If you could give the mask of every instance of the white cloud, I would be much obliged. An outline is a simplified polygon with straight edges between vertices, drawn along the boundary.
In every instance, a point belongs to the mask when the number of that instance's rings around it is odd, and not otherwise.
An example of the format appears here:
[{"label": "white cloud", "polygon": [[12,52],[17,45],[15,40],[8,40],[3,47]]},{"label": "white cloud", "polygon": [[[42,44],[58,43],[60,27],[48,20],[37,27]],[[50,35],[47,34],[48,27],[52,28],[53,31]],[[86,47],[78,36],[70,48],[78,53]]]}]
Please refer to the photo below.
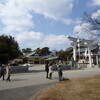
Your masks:
[{"label": "white cloud", "polygon": [[11,34],[17,39],[20,44],[20,46],[25,45],[23,46],[35,47],[39,47],[48,46],[52,48],[62,48],[62,49],[67,47],[67,43],[66,42],[68,41],[66,37],[63,35],[58,35],[49,34],[51,35],[46,35],[40,32],[34,32],[35,25],[34,22],[34,13],[33,15],[29,12],[34,12],[38,14],[44,15],[45,18],[49,18],[54,20],[63,22],[64,23],[69,24],[73,22],[72,20],[68,18],[72,10],[73,6],[73,1],[75,0],[6,0],[6,2],[5,2],[2,0],[2,2],[0,2],[0,22],[2,23],[3,27],[0,27],[0,33]]},{"label": "white cloud", "polygon": [[95,5],[100,6],[100,0],[93,0],[92,3],[92,5]]},{"label": "white cloud", "polygon": [[95,19],[99,18],[100,20],[100,10],[98,8],[98,10],[90,16],[94,19]]},{"label": "white cloud", "polygon": [[34,49],[40,47],[50,47],[52,49],[56,48],[57,49],[62,49],[60,48],[65,49],[69,46],[68,45],[67,43],[69,43],[69,41],[66,36],[62,35],[56,35],[50,34],[46,36],[44,36],[46,35],[40,32],[24,32],[26,33],[21,33],[16,35],[16,39],[20,44],[24,44],[28,47],[30,47]]},{"label": "white cloud", "polygon": [[25,5],[30,7],[29,8],[29,9],[34,10],[36,13],[41,14],[42,14],[46,17],[51,18],[55,20],[66,19],[68,17],[72,10],[73,6],[73,0],[25,0],[24,2],[28,3]]},{"label": "white cloud", "polygon": [[53,46],[53,47],[57,45],[61,45],[67,43],[67,39],[66,36],[62,35],[57,35],[59,36],[51,34],[49,35],[48,35],[44,38],[43,45],[46,45]]},{"label": "white cloud", "polygon": [[83,23],[83,24],[75,26],[74,28],[74,32],[77,32],[82,33],[84,28],[89,28],[90,27],[90,23]]},{"label": "white cloud", "polygon": [[74,32],[77,33],[77,32],[81,32],[81,30],[82,30],[80,25],[78,25],[74,27]]},{"label": "white cloud", "polygon": [[70,43],[66,36],[64,35],[57,35],[49,34],[51,35],[46,35],[48,36],[44,37],[42,44],[40,44],[40,47],[44,47],[47,46],[51,48],[52,50],[55,49],[59,50],[63,49],[63,50],[67,48],[68,46],[69,48],[69,43]]},{"label": "white cloud", "polygon": [[[30,11],[34,11],[36,13],[44,15],[47,18],[51,18],[51,19],[63,22],[67,24],[69,24],[73,22],[72,20],[68,18],[68,17],[72,10],[73,6],[73,0],[6,0],[6,2],[2,4],[1,2],[0,7],[0,18],[3,24],[5,25],[6,29],[5,28],[2,30],[8,30],[8,32],[12,30],[13,31],[13,30],[17,31],[18,29],[18,31],[22,29],[23,31],[23,27],[27,29],[34,26],[34,23],[32,21],[32,14],[31,16]],[[11,27],[12,28],[13,25],[14,26],[13,29],[11,29],[10,30],[8,26],[12,26]],[[20,28],[20,29],[18,28],[19,26]]]},{"label": "white cloud", "polygon": [[6,33],[20,31],[28,30],[30,28],[34,27],[34,23],[31,21],[32,17],[32,16],[27,9],[23,8],[21,5],[17,4],[18,3],[14,0],[7,0],[9,1],[4,4],[1,4],[0,9],[0,19],[3,25],[5,26],[2,30],[2,32]]},{"label": "white cloud", "polygon": [[35,32],[31,31],[32,32],[26,32],[17,34],[16,37],[17,41],[20,42],[24,42],[22,43],[26,42],[37,41],[42,39],[43,37],[43,33],[39,32]]},{"label": "white cloud", "polygon": [[89,30],[88,32],[89,27],[91,27],[90,23],[83,23],[83,24],[75,26],[74,28],[74,32],[77,38],[78,37],[88,39],[91,34]]},{"label": "white cloud", "polygon": [[[86,22],[88,23],[84,22],[80,25],[75,26],[73,31],[74,31],[75,34],[76,32],[78,37],[87,38],[91,38],[89,37],[94,38],[95,38],[95,35],[92,35],[98,31],[94,30],[91,30],[92,25],[90,24],[92,23]],[[100,10],[98,9],[97,11],[91,14],[91,18],[94,19],[100,19]]]}]

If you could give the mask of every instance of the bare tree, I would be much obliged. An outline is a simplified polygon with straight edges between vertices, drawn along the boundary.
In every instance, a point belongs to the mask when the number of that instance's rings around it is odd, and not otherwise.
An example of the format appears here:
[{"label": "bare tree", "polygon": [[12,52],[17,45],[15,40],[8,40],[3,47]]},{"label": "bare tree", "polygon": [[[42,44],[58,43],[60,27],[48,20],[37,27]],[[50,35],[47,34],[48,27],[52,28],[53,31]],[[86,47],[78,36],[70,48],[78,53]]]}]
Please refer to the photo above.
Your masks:
[{"label": "bare tree", "polygon": [[[93,37],[95,37],[93,38],[100,41],[100,10],[96,10],[95,12],[90,14],[86,12],[84,13],[83,22],[89,24],[86,26],[82,27],[83,31],[87,32],[89,34]],[[93,16],[94,13],[95,16]]]}]

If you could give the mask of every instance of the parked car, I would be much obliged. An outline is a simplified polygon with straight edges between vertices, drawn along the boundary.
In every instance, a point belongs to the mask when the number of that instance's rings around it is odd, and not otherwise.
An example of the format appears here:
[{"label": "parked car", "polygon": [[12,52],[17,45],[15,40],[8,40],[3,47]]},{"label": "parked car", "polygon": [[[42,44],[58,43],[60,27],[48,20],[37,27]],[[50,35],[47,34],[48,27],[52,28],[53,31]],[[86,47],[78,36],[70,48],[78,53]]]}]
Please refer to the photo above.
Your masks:
[{"label": "parked car", "polygon": [[23,64],[23,66],[28,66],[28,67],[32,66],[28,63],[24,63],[26,64]]},{"label": "parked car", "polygon": [[28,66],[29,67],[33,66],[33,63],[28,63],[30,62],[23,64],[23,66]]}]

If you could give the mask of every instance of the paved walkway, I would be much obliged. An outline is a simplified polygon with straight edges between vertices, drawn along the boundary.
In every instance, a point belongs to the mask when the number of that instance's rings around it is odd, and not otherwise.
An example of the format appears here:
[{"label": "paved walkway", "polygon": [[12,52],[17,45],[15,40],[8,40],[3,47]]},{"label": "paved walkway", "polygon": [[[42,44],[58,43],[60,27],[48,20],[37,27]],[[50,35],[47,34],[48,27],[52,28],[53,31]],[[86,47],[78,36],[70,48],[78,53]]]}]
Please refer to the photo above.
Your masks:
[{"label": "paved walkway", "polygon": [[[32,67],[30,67],[30,71],[29,73],[25,73],[13,74],[11,76],[11,82],[2,81],[0,78],[0,100],[27,100],[38,91],[48,86],[48,85],[55,84],[53,83],[58,82],[58,73],[55,71],[53,74],[53,79],[51,80],[45,78],[45,74],[46,74],[44,71],[44,65],[35,65]],[[97,69],[91,69],[81,70],[77,70],[63,71],[64,75],[64,77],[71,79],[76,78],[95,75],[100,75],[100,68]]]}]

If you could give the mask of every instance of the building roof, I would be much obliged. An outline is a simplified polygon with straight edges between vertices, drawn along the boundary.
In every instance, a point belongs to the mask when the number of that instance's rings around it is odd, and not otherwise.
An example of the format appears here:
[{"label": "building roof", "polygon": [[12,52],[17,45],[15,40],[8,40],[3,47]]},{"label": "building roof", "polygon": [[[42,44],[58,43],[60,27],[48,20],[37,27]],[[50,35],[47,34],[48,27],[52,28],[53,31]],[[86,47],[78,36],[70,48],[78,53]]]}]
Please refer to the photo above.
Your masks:
[{"label": "building roof", "polygon": [[55,60],[59,58],[58,56],[52,56],[54,57],[50,57],[45,60]]},{"label": "building roof", "polygon": [[[95,46],[91,46],[90,49],[91,51],[96,50],[97,52],[98,46],[96,44]],[[86,48],[80,48],[80,52],[85,52]],[[75,51],[78,52],[78,50]]]},{"label": "building roof", "polygon": [[26,58],[37,58],[46,59],[52,56],[50,55],[44,56],[40,56],[36,55],[38,56],[29,56]]},{"label": "building roof", "polygon": [[69,36],[67,36],[68,39],[74,42],[78,42],[76,41],[78,40],[82,42],[92,43],[93,41],[93,40],[81,39]]},{"label": "building roof", "polygon": [[32,53],[28,53],[27,52],[26,57],[29,57],[35,54],[37,52],[35,51],[30,52]]}]

